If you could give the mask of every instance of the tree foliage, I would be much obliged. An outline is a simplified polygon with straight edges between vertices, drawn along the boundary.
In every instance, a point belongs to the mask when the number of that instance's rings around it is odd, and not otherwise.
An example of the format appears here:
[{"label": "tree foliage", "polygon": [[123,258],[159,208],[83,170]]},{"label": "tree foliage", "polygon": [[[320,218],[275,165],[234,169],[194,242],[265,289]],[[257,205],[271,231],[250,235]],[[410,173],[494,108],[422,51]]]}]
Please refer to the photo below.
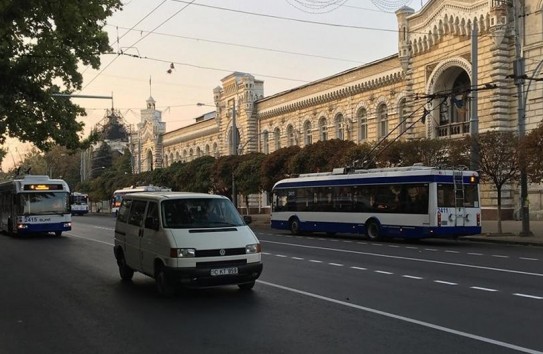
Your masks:
[{"label": "tree foliage", "polygon": [[345,166],[339,165],[341,160],[342,162],[346,153],[356,145],[354,142],[337,139],[333,139],[333,140],[321,141],[309,145],[300,150],[289,162],[289,172],[297,174],[324,171],[330,171],[334,168]]},{"label": "tree foliage", "polygon": [[518,148],[518,138],[516,134],[512,132],[491,131],[480,135],[480,164],[481,178],[485,181],[492,182],[497,191],[498,221],[498,233],[502,233],[501,218],[501,195],[503,185],[513,181],[517,178],[519,171]]},{"label": "tree foliage", "polygon": [[524,160],[526,163],[526,168],[527,176],[530,178],[531,182],[540,183],[543,181],[543,122],[535,129],[534,129],[527,135],[525,137],[521,143],[521,148],[524,155]]},{"label": "tree foliage", "polygon": [[64,93],[69,94],[81,89],[83,80],[82,76],[78,71],[78,65],[88,65],[95,69],[100,67],[100,54],[110,51],[107,34],[103,29],[106,20],[114,11],[122,9],[121,0],[103,0],[89,1],[67,0],[61,1],[39,0],[27,0],[25,1],[3,1],[0,7],[2,22],[0,29],[0,116],[0,144],[5,143],[7,137],[14,137],[24,142],[32,142],[39,150],[47,151],[54,145],[61,145],[73,150],[88,146],[93,138],[80,140],[80,135],[83,131],[83,123],[76,121],[77,117],[86,114],[83,109],[66,98],[57,97],[53,94]]},{"label": "tree foliage", "polygon": [[262,163],[260,174],[262,181],[262,189],[265,191],[271,191],[274,184],[278,181],[293,173],[293,171],[289,170],[290,160],[302,149],[298,146],[291,146],[289,147],[283,148],[266,155]]},{"label": "tree foliage", "polygon": [[177,172],[171,179],[175,180],[175,184],[179,191],[186,191],[208,193],[212,190],[212,173],[215,162],[215,158],[208,156],[203,156],[189,162],[181,164],[182,168],[179,168]]}]

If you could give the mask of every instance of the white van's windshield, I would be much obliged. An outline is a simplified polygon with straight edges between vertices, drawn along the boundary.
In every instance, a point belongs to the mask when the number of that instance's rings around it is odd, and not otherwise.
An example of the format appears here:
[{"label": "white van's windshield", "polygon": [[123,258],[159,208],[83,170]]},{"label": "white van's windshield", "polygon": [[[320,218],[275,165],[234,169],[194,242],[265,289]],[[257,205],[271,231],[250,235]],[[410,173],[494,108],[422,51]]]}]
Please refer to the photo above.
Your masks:
[{"label": "white van's windshield", "polygon": [[199,199],[182,199],[166,200],[161,203],[161,209],[163,224],[164,228],[199,228],[229,226],[240,226],[245,225],[243,220],[231,202],[227,199],[205,198]]}]

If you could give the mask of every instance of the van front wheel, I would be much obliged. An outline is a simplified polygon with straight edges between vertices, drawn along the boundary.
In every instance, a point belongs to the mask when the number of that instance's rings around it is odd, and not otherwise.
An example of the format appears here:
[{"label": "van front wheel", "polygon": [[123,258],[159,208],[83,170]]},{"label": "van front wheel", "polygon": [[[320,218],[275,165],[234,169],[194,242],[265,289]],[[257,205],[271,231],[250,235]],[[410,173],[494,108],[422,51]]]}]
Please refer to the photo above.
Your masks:
[{"label": "van front wheel", "polygon": [[246,283],[238,284],[238,287],[241,289],[239,290],[246,291],[251,290],[254,286],[255,285],[255,281],[254,281]]},{"label": "van front wheel", "polygon": [[175,289],[173,284],[168,278],[165,272],[163,267],[162,266],[157,269],[155,276],[156,285],[158,293],[163,296],[166,297],[171,297],[175,294]]},{"label": "van front wheel", "polygon": [[122,280],[127,282],[132,280],[134,274],[134,270],[129,267],[126,263],[124,256],[121,256],[119,260],[117,261],[119,270],[119,273]]}]

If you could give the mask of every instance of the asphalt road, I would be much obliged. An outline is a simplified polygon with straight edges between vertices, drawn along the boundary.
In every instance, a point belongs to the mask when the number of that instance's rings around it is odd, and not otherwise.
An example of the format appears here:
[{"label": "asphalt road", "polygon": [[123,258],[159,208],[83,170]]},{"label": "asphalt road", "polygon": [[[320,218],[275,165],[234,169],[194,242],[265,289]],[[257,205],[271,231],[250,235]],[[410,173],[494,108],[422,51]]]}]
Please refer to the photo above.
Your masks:
[{"label": "asphalt road", "polygon": [[374,242],[352,237],[297,237],[263,228],[254,228],[264,247],[264,271],[252,292],[241,292],[234,286],[180,292],[172,299],[158,297],[152,279],[136,273],[132,284],[121,284],[112,250],[114,218],[85,216],[74,218],[74,229],[61,237],[39,236],[21,239],[0,235],[0,353],[332,353],[488,353],[543,352],[543,248],[479,243],[466,241]]}]

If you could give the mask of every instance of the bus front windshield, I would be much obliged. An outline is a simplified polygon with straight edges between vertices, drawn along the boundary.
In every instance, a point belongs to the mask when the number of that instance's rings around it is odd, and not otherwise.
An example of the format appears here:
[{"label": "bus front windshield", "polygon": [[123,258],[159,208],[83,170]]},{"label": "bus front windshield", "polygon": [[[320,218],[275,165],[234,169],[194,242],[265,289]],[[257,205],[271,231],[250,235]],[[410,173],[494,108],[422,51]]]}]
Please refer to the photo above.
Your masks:
[{"label": "bus front windshield", "polygon": [[67,193],[39,192],[41,193],[23,193],[18,196],[17,211],[18,214],[30,215],[43,214],[65,214],[70,212],[69,207],[69,194]]},{"label": "bus front windshield", "polygon": [[79,205],[89,204],[88,203],[88,197],[85,195],[73,195],[72,198],[72,204]]}]

